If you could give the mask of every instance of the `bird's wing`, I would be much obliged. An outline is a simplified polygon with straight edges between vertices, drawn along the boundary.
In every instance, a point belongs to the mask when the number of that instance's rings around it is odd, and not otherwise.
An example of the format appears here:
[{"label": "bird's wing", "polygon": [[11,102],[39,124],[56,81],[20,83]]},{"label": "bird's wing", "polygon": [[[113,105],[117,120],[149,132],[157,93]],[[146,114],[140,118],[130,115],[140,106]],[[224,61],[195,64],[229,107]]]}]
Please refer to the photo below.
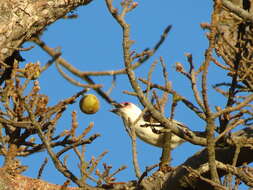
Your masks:
[{"label": "bird's wing", "polygon": [[[144,121],[146,122],[140,123],[140,127],[149,127],[151,128],[153,133],[158,134],[165,132],[166,129],[165,129],[164,125],[160,124],[162,123],[155,122],[151,123],[153,122],[148,122]],[[182,123],[175,120],[172,120],[172,123],[177,127],[184,131],[188,131],[188,127]]]},{"label": "bird's wing", "polygon": [[[154,122],[146,122],[148,121],[144,122],[145,123],[141,124],[141,127],[151,127],[164,128],[164,125],[160,124],[162,123]],[[188,129],[188,127],[184,124],[178,121],[174,120],[172,120],[172,123],[177,125],[177,127],[179,127],[183,129],[184,128]]]}]

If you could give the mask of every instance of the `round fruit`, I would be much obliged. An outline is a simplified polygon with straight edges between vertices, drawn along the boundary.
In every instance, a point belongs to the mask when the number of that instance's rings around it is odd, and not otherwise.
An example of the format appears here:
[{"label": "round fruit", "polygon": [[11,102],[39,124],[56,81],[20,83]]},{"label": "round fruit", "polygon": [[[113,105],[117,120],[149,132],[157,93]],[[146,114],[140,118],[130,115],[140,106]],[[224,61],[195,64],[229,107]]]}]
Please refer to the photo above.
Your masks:
[{"label": "round fruit", "polygon": [[80,109],[83,113],[88,114],[92,114],[96,113],[99,109],[100,108],[100,104],[98,99],[95,95],[91,94],[87,94],[83,96],[80,101],[79,104]]}]

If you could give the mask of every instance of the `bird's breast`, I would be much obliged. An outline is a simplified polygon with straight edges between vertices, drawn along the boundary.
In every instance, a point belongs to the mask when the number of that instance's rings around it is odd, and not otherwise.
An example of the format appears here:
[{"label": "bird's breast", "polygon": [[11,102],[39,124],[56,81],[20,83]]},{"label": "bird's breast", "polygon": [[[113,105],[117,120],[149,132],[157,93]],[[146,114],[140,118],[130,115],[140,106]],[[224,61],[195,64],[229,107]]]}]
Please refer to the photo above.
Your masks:
[{"label": "bird's breast", "polygon": [[163,143],[163,136],[162,134],[158,134],[154,133],[150,127],[143,127],[137,126],[135,130],[136,134],[139,138],[147,143],[155,146],[162,147]]}]

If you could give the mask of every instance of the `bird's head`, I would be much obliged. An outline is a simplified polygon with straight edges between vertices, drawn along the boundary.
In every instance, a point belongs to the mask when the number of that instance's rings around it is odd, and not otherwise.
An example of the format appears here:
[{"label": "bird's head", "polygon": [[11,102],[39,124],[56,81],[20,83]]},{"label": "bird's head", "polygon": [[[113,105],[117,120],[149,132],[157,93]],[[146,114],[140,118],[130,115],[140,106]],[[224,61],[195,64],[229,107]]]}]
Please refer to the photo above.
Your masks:
[{"label": "bird's head", "polygon": [[134,122],[139,116],[142,112],[141,109],[134,104],[130,102],[124,102],[122,103],[115,103],[114,106],[115,108],[111,110],[110,111],[118,115],[123,118],[127,118],[130,119],[131,122]]}]

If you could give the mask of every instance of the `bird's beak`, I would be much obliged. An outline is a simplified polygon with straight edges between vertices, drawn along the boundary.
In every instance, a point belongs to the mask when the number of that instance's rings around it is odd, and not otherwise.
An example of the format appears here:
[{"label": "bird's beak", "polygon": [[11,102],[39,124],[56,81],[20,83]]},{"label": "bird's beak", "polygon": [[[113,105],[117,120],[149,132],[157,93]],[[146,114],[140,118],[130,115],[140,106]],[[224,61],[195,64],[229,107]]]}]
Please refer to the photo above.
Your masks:
[{"label": "bird's beak", "polygon": [[120,108],[124,107],[122,105],[122,104],[117,103],[113,103],[112,105],[116,108],[111,109],[110,112],[112,112],[116,114],[119,112]]},{"label": "bird's beak", "polygon": [[110,110],[109,111],[116,114],[118,113],[118,108],[114,108]]}]

